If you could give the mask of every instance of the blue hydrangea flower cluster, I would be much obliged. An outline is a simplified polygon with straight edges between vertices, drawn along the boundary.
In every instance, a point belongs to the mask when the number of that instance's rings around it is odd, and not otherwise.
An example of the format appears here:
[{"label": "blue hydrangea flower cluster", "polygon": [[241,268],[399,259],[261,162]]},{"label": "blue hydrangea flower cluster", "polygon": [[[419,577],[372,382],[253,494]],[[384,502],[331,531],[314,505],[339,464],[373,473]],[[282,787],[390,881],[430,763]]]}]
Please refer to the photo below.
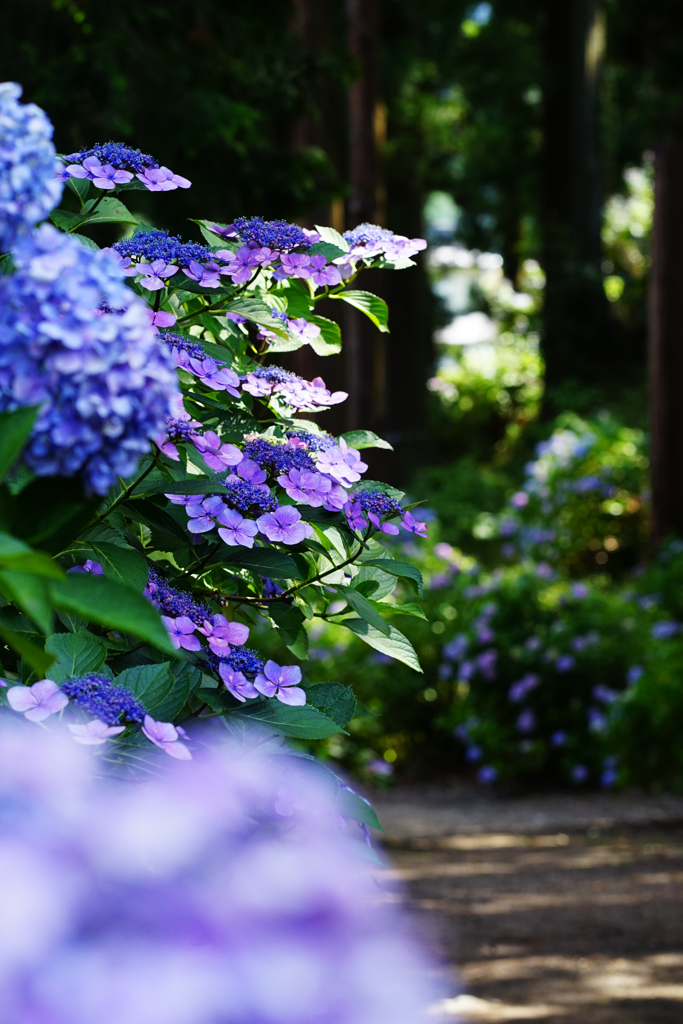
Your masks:
[{"label": "blue hydrangea flower cluster", "polygon": [[93,716],[109,725],[118,725],[122,717],[127,721],[141,724],[144,720],[146,712],[139,700],[126,688],[100,675],[93,674],[80,678],[72,678],[61,684],[62,691],[78,706]]},{"label": "blue hydrangea flower cluster", "polygon": [[77,152],[71,154],[63,158],[69,163],[82,163],[86,158],[95,157],[104,165],[110,165],[118,169],[125,169],[143,173],[146,168],[156,168],[160,165],[151,155],[142,153],[139,149],[133,148],[121,143],[111,141],[103,144],[97,144],[89,148],[84,148]]},{"label": "blue hydrangea flower cluster", "polygon": [[237,476],[229,476],[224,482],[228,493],[223,496],[224,503],[230,508],[234,509],[244,514],[250,514],[253,518],[272,511],[278,508],[278,503],[265,486],[261,485],[255,485]]},{"label": "blue hydrangea flower cluster", "polygon": [[195,339],[168,330],[160,331],[160,337],[163,342],[169,345],[170,348],[187,353],[189,357],[201,360],[205,359],[205,353],[202,347],[197,343]]},{"label": "blue hydrangea flower cluster", "polygon": [[379,519],[398,515],[403,516],[404,511],[400,503],[386,493],[378,491],[360,491],[352,495],[351,500],[355,508],[364,513],[372,513]]},{"label": "blue hydrangea flower cluster", "polygon": [[350,247],[350,257],[373,258],[382,254],[388,261],[409,258],[425,248],[427,243],[424,239],[416,238],[410,239],[374,224],[364,223],[344,233],[344,237]]},{"label": "blue hydrangea flower cluster", "polygon": [[262,438],[257,438],[247,442],[243,450],[244,457],[255,462],[262,468],[274,474],[285,473],[292,469],[315,471],[315,463],[309,452],[305,448],[287,443],[281,444]]},{"label": "blue hydrangea flower cluster", "polygon": [[56,151],[52,141],[53,127],[44,112],[34,104],[20,104],[18,100],[22,93],[21,87],[13,82],[0,83],[0,254],[10,251],[20,237],[26,234],[58,204],[62,194],[63,185],[55,176]]},{"label": "blue hydrangea flower cluster", "polygon": [[189,593],[171,586],[166,579],[153,568],[150,568],[147,587],[144,593],[161,612],[172,617],[186,616],[200,626],[204,621],[211,619],[211,612],[206,605],[195,602]]},{"label": "blue hydrangea flower cluster", "polygon": [[167,439],[173,443],[184,442],[192,442],[193,438],[198,437],[198,432],[194,421],[171,417],[167,417],[165,431]]},{"label": "blue hydrangea flower cluster", "polygon": [[271,383],[283,384],[304,382],[304,379],[292,372],[277,366],[259,366],[250,372],[249,376]]},{"label": "blue hydrangea flower cluster", "polygon": [[[113,257],[105,252],[94,252],[47,224],[17,246],[14,256],[18,272],[0,279],[0,411],[40,403],[41,410],[23,458],[36,474],[71,476],[82,471],[87,490],[103,494],[121,477],[129,477],[136,469],[140,457],[150,449],[150,439],[162,431],[172,402],[179,400],[178,383],[169,354],[150,326],[147,307],[125,286],[122,271]],[[102,313],[103,303],[123,314]]]},{"label": "blue hydrangea flower cluster", "polygon": [[198,243],[184,242],[177,236],[170,236],[166,231],[143,228],[135,232],[132,236],[114,244],[113,248],[124,258],[129,257],[138,261],[142,258],[149,263],[160,260],[167,264],[175,264],[182,267],[188,267],[192,261],[212,260],[213,256],[211,249]]},{"label": "blue hydrangea flower cluster", "polygon": [[336,442],[335,438],[328,434],[323,434],[319,435],[297,428],[290,428],[285,431],[286,436],[291,440],[297,440],[313,452],[328,450],[335,446]]},{"label": "blue hydrangea flower cluster", "polygon": [[233,648],[228,656],[219,657],[210,651],[206,652],[209,664],[213,672],[218,674],[220,664],[227,664],[234,672],[241,672],[250,680],[263,671],[264,662],[254,650],[245,647]]},{"label": "blue hydrangea flower cluster", "polygon": [[263,217],[254,217],[248,218],[242,217],[236,219],[228,228],[226,234],[235,236],[242,242],[252,247],[267,248],[281,252],[290,251],[296,248],[307,248],[311,246],[311,241],[299,226],[290,224],[283,220],[264,221]]}]

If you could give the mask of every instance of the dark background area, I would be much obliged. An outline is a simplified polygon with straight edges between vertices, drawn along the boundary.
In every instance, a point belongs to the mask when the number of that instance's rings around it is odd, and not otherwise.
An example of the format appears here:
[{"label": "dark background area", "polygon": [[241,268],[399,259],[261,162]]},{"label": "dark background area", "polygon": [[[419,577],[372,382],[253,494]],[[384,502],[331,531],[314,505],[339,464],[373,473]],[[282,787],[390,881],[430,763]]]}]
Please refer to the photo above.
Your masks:
[{"label": "dark background area", "polygon": [[[450,193],[461,210],[457,239],[470,248],[502,253],[506,275],[515,284],[523,259],[537,258],[547,274],[541,343],[547,370],[542,422],[568,408],[586,412],[605,406],[618,407],[626,393],[644,422],[648,324],[645,285],[633,286],[627,317],[620,317],[605,297],[600,225],[603,199],[621,188],[623,169],[653,153],[658,190],[654,237],[655,299],[650,327],[655,505],[661,509],[656,535],[683,531],[683,485],[672,484],[683,432],[676,409],[683,373],[680,345],[683,323],[677,298],[683,215],[679,183],[683,169],[683,37],[677,0],[654,0],[645,8],[631,0],[501,0],[475,4],[452,0],[327,0],[264,1],[251,7],[226,0],[96,3],[89,0],[4,0],[0,55],[4,77],[22,83],[25,99],[39,103],[53,120],[58,149],[66,152],[113,138],[139,147],[194,182],[192,189],[163,198],[136,192],[136,211],[156,225],[192,236],[191,215],[228,221],[238,214],[284,217],[308,224],[324,221],[340,229],[368,219],[410,236],[422,233],[425,197],[436,188]],[[377,459],[371,470],[400,481],[431,457],[424,384],[432,367],[433,302],[422,267],[409,273],[375,275],[371,286],[390,302],[392,334],[380,335],[353,311],[347,313],[344,356],[322,363],[307,350],[291,359],[298,372],[323,376],[352,395],[330,428],[364,425],[390,437],[398,452]]]}]

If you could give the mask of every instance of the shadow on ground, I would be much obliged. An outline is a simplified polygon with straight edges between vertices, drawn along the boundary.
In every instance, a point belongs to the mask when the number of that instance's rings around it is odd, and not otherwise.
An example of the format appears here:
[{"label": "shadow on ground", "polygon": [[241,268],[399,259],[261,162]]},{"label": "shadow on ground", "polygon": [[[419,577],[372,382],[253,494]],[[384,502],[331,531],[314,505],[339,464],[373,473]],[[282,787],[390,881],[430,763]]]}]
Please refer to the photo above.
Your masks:
[{"label": "shadow on ground", "polygon": [[414,909],[422,929],[442,960],[452,965],[459,993],[433,1008],[434,1020],[546,1022],[552,1024],[680,1024],[683,1020],[683,800],[676,798],[597,795],[568,795],[499,799],[461,790],[415,789],[376,797],[374,802],[387,831],[386,843],[393,866],[388,873],[403,880],[408,890],[403,897]]}]

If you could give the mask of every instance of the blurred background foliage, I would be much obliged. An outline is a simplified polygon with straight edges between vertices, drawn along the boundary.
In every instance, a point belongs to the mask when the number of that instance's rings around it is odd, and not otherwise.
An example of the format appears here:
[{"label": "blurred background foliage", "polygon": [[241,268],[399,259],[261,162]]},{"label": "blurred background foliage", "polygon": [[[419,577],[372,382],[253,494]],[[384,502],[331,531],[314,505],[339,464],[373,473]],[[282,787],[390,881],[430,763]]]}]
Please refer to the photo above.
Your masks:
[{"label": "blurred background foliage", "polygon": [[[550,0],[328,0],[266,0],[251,7],[228,0],[120,0],[112,8],[86,0],[4,0],[0,52],[4,77],[18,80],[55,123],[57,148],[65,152],[112,138],[136,145],[194,182],[158,206],[154,194],[135,192],[136,211],[154,224],[191,235],[196,214],[227,222],[239,213],[329,223],[341,230],[367,218],[410,236],[425,233],[430,247],[408,282],[381,281],[378,290],[390,302],[392,334],[382,337],[348,313],[345,355],[321,363],[306,349],[291,359],[292,368],[350,391],[350,403],[328,415],[331,429],[369,427],[391,440],[396,452],[370,451],[371,471],[427,501],[431,540],[403,547],[426,573],[426,617],[400,620],[423,662],[424,674],[391,663],[330,623],[322,626],[308,665],[309,679],[352,682],[366,708],[343,735],[317,749],[370,780],[469,773],[483,782],[593,784],[633,783],[683,788],[683,759],[677,740],[683,721],[683,560],[676,536],[683,536],[683,489],[680,477],[683,312],[679,314],[683,224],[683,37],[678,0]],[[646,405],[649,341],[651,410]],[[653,273],[660,282],[647,312]],[[670,410],[661,423],[651,411]]]}]

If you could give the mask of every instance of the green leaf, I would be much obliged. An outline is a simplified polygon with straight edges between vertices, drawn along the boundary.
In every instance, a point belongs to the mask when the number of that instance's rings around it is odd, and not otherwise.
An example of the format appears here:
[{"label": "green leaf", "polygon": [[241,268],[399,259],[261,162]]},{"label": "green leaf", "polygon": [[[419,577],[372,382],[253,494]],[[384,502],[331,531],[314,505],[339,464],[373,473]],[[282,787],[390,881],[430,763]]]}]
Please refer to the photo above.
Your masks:
[{"label": "green leaf", "polygon": [[422,573],[412,564],[391,559],[370,559],[362,563],[367,566],[374,566],[380,569],[384,572],[395,576],[407,579],[414,589],[420,598],[424,598]]},{"label": "green leaf", "polygon": [[[189,536],[167,512],[151,502],[144,499],[127,501],[123,507],[126,516],[147,526],[152,530],[159,547],[163,550],[177,550],[179,546],[189,545]],[[172,493],[171,487],[168,493]]]},{"label": "green leaf", "polygon": [[98,623],[108,629],[130,633],[152,644],[161,650],[173,654],[174,649],[158,612],[143,596],[135,593],[130,587],[106,577],[85,573],[68,575],[65,580],[51,583],[52,598],[57,608],[77,614],[89,621]]},{"label": "green leaf", "polygon": [[0,637],[12,648],[39,674],[44,675],[55,660],[52,655],[42,650],[35,644],[6,624],[5,618],[0,616]]},{"label": "green leaf", "polygon": [[372,431],[359,429],[357,430],[348,431],[341,435],[350,447],[357,449],[377,448],[390,450],[393,451],[393,446]]},{"label": "green leaf", "polygon": [[390,633],[388,637],[363,620],[351,618],[344,620],[340,623],[361,638],[371,647],[409,666],[417,672],[423,673],[415,650],[409,640],[393,626],[389,626]]},{"label": "green leaf", "polygon": [[304,579],[291,557],[271,548],[256,548],[250,549],[240,548],[226,548],[227,554],[221,554],[221,562],[231,568],[245,569],[256,572],[262,576],[278,579]]},{"label": "green leaf", "polygon": [[[138,224],[138,218],[127,209],[119,200],[112,197],[103,197],[93,213],[86,209],[86,213],[74,213],[61,209],[53,210],[49,218],[61,230],[71,233],[82,227],[88,226],[92,224],[111,223]],[[96,201],[92,199],[88,205]]]},{"label": "green leaf", "polygon": [[57,208],[53,210],[50,215],[50,219],[55,225],[59,229],[68,233],[76,229],[79,224],[83,222],[83,215]]},{"label": "green leaf", "polygon": [[100,201],[93,212],[87,211],[87,224],[100,223],[111,223],[138,224],[138,218],[128,210],[121,201],[113,197],[107,196]]},{"label": "green leaf", "polygon": [[52,634],[46,639],[45,651],[55,656],[55,661],[50,669],[49,678],[58,684],[68,679],[98,672],[105,664],[107,653],[106,646],[97,637],[85,632]]},{"label": "green leaf", "polygon": [[255,721],[284,736],[303,739],[324,739],[343,731],[331,718],[309,705],[297,707],[286,705],[275,699],[263,701],[256,701],[245,705],[236,712],[234,717]]},{"label": "green leaf", "polygon": [[337,592],[346,600],[349,607],[354,611],[363,619],[386,636],[390,636],[390,628],[381,615],[371,603],[359,592],[348,586],[337,586]]},{"label": "green leaf", "polygon": [[326,241],[322,241],[312,245],[308,250],[308,254],[312,256],[320,254],[324,256],[329,263],[340,257],[344,256],[348,249],[342,249],[339,245]]},{"label": "green leaf", "polygon": [[2,570],[0,574],[0,590],[8,600],[15,604],[31,618],[45,634],[52,630],[53,611],[48,588],[48,582],[44,577],[35,575],[29,572],[10,570]]},{"label": "green leaf", "polygon": [[89,237],[76,232],[71,236],[76,239],[81,246],[91,251],[100,251],[100,247]]},{"label": "green leaf", "polygon": [[408,602],[401,604],[395,604],[386,602],[370,601],[378,610],[389,611],[394,614],[401,614],[422,619],[428,621],[426,616],[421,606],[413,602]]},{"label": "green leaf", "polygon": [[6,516],[6,529],[31,545],[40,545],[50,551],[59,551],[70,545],[73,539],[88,523],[101,502],[100,497],[84,498],[72,479],[57,477],[41,477],[33,480],[2,509]]},{"label": "green leaf", "polygon": [[116,191],[126,191],[131,190],[148,191],[147,186],[138,179],[134,178],[130,181],[116,185]]},{"label": "green leaf", "polygon": [[144,482],[140,487],[140,493],[150,494],[167,493],[190,495],[199,494],[220,494],[225,495],[226,489],[223,483],[217,478],[205,476],[193,476],[184,480],[174,481],[167,478],[162,482],[153,481],[148,488]]},{"label": "green leaf", "polygon": [[140,592],[146,587],[149,573],[144,557],[130,547],[123,547],[109,542],[97,541],[91,541],[88,545],[102,566],[106,577],[116,580]]},{"label": "green leaf", "polygon": [[84,201],[89,193],[91,183],[88,178],[80,178],[70,177],[66,185],[78,196],[80,200]]},{"label": "green leaf", "polygon": [[384,831],[380,822],[375,812],[369,803],[357,794],[344,787],[340,787],[336,799],[337,809],[343,816],[362,823],[377,830]]},{"label": "green leaf", "polygon": [[320,235],[323,242],[327,242],[336,246],[345,253],[349,251],[349,245],[342,235],[332,227],[315,225],[315,229]]},{"label": "green leaf", "polygon": [[[369,550],[361,553],[358,558],[359,570],[353,581],[356,589],[361,591],[366,597],[372,596],[377,601],[389,595],[395,590],[397,583],[397,578],[387,573],[383,573],[373,565],[367,566],[365,561],[377,559],[382,562],[389,559],[382,546],[372,538],[367,542]],[[366,583],[375,583],[376,587],[370,596],[361,585]]]},{"label": "green leaf", "polygon": [[236,313],[255,323],[265,326],[284,337],[288,337],[285,330],[278,326],[278,321],[272,317],[270,307],[260,299],[248,296],[239,296],[228,303],[228,310]]},{"label": "green leaf", "polygon": [[169,708],[177,706],[176,714],[180,711],[187,699],[188,686],[184,683],[181,688],[183,692],[175,702],[168,702],[176,686],[169,662],[137,666],[127,669],[115,677],[115,682],[129,690],[143,705],[148,713],[158,720],[169,721],[161,715]]},{"label": "green leaf", "polygon": [[34,406],[26,406],[13,411],[0,413],[0,480],[4,480],[21,454],[29,438],[40,408],[39,404]]},{"label": "green leaf", "polygon": [[352,493],[367,492],[372,492],[379,491],[393,498],[399,502],[404,498],[405,492],[381,481],[369,480],[364,480],[353,485],[352,489]]},{"label": "green leaf", "polygon": [[338,528],[345,528],[349,533],[346,518],[342,512],[333,512],[325,510],[321,507],[315,508],[311,507],[301,508],[302,517],[306,522],[334,526]]},{"label": "green leaf", "polygon": [[314,307],[309,288],[300,281],[296,280],[289,280],[281,284],[276,293],[283,295],[287,301],[287,312],[289,317],[293,319],[304,318],[309,320]]},{"label": "green leaf", "polygon": [[268,352],[282,352],[295,351],[303,347],[304,341],[299,337],[288,333],[286,337],[279,337],[269,343]]},{"label": "green leaf", "polygon": [[223,228],[228,226],[215,221],[201,219],[189,218],[199,226],[204,239],[214,248],[234,248],[234,239],[225,239],[210,230],[212,226]]},{"label": "green leaf", "polygon": [[17,570],[51,578],[60,579],[64,578],[64,570],[46,553],[32,550],[20,540],[8,534],[0,533],[0,568]]},{"label": "green leaf", "polygon": [[364,291],[352,290],[329,295],[330,298],[343,300],[366,315],[382,333],[388,333],[388,308],[386,302],[374,294]]},{"label": "green leaf", "polygon": [[356,697],[350,687],[336,682],[321,682],[306,687],[307,703],[311,705],[325,714],[343,728],[354,716],[357,704]]},{"label": "green leaf", "polygon": [[273,602],[269,606],[269,615],[278,628],[282,641],[296,658],[307,661],[308,655],[308,635],[304,626],[305,618],[301,610],[294,606],[284,603]]},{"label": "green leaf", "polygon": [[322,333],[316,338],[309,339],[310,346],[317,355],[322,356],[326,356],[336,354],[341,351],[341,332],[339,326],[336,322],[320,316],[312,316],[309,321],[320,327]]}]

